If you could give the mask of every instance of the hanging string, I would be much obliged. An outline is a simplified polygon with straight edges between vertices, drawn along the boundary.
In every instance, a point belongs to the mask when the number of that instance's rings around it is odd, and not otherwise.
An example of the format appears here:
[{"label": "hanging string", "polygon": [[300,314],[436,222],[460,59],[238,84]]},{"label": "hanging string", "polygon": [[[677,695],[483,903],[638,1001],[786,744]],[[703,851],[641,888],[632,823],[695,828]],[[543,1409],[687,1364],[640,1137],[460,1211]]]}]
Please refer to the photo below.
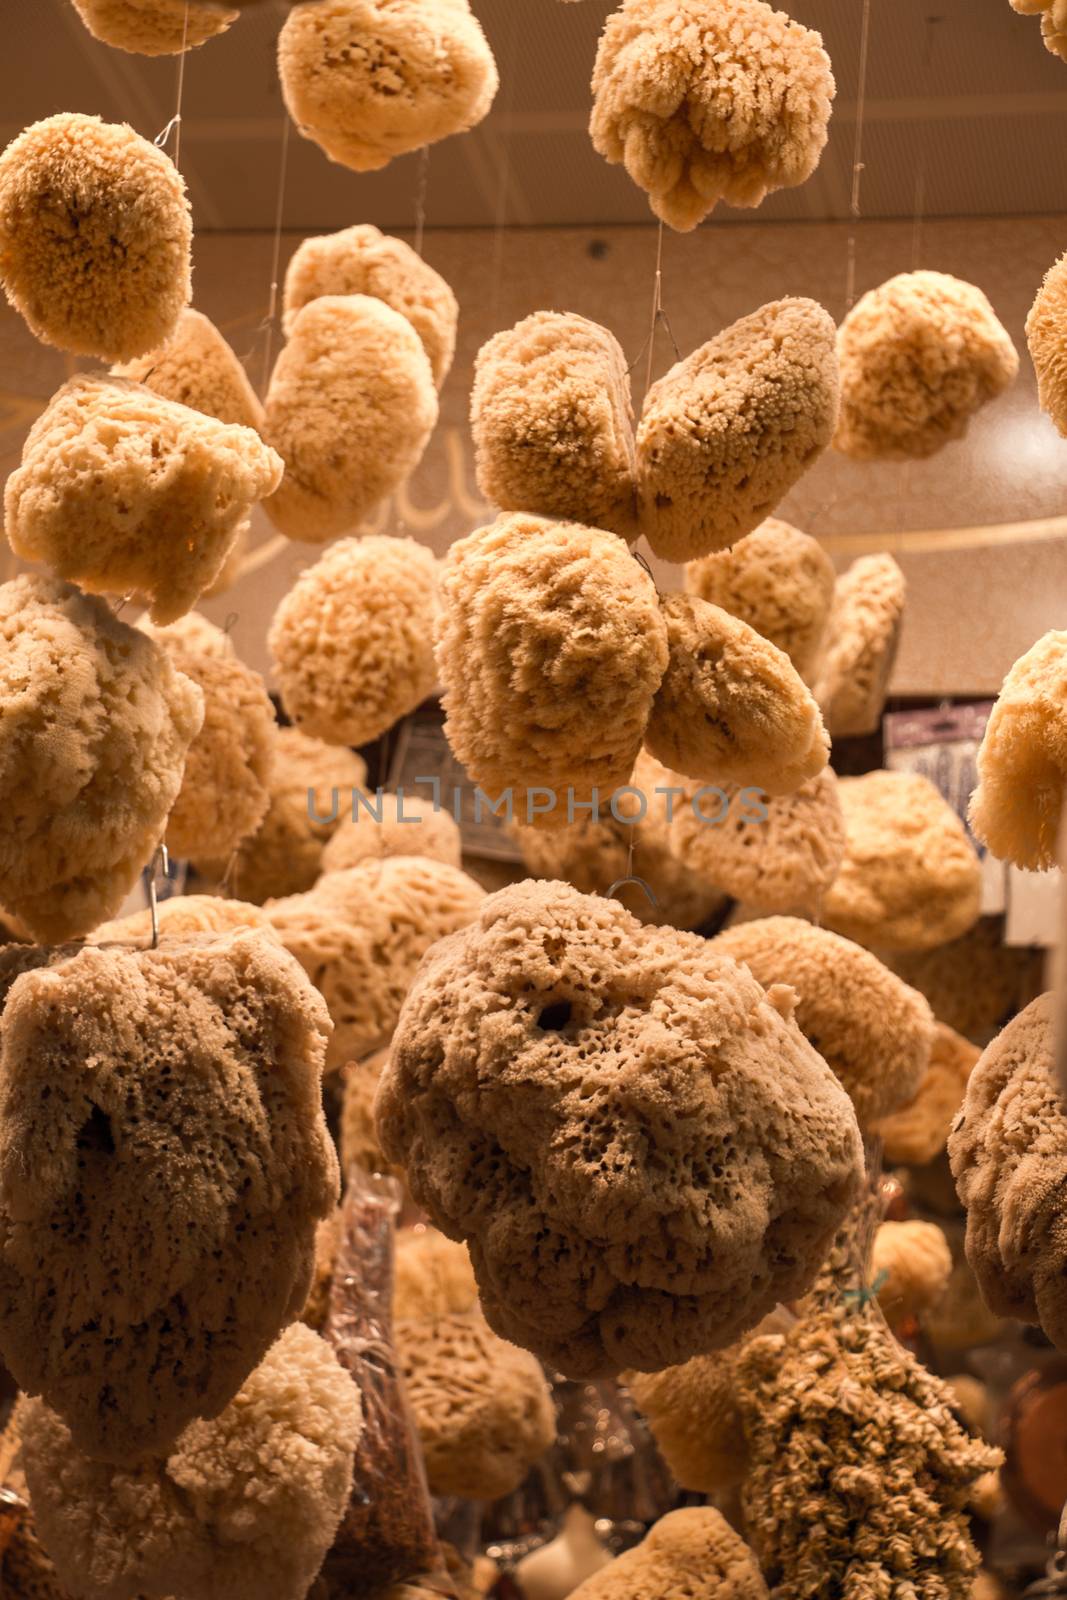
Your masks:
[{"label": "hanging string", "polygon": [[850,231],[848,240],[846,282],[846,311],[851,310],[855,301],[856,269],[856,226],[861,218],[860,200],[863,165],[863,142],[870,29],[871,0],[863,0],[858,87],[850,204]]},{"label": "hanging string", "polygon": [[164,149],[173,131],[175,138],[173,164],[180,169],[182,112],[188,35],[190,0],[186,0],[183,23],[183,34],[177,72],[177,101],[175,114],[154,141],[155,145],[160,149]]},{"label": "hanging string", "polygon": [[[922,254],[923,230],[926,196],[927,162],[927,141],[922,141],[916,175],[913,214],[911,270],[915,271],[919,269]],[[935,40],[935,26],[945,19],[936,15],[928,15],[925,20],[926,33],[923,60],[924,85],[928,95]]]},{"label": "hanging string", "polygon": [[649,339],[644,392],[646,398],[651,387],[655,352],[655,336],[662,312],[662,260],[664,225],[661,219],[658,225],[656,259],[654,282],[652,315]]},{"label": "hanging string", "polygon": [[421,257],[423,252],[426,212],[426,202],[428,182],[429,146],[425,145],[419,152],[415,202],[415,223],[414,248],[417,255]]},{"label": "hanging string", "polygon": [[280,269],[282,230],[289,152],[291,123],[287,111],[284,116],[279,165],[279,175],[276,202],[270,286],[267,313],[261,326],[265,333],[264,359],[261,390],[265,395],[269,382],[272,365],[274,328],[277,310]]}]

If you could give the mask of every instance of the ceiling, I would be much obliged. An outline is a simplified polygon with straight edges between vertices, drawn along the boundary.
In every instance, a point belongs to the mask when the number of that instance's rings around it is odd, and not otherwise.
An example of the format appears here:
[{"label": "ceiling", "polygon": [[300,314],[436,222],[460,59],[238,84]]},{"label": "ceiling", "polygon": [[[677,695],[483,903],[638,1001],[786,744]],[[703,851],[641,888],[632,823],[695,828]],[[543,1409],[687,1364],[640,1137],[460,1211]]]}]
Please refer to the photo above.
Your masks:
[{"label": "ceiling", "polygon": [[[1044,51],[1037,18],[1016,15],[1006,0],[794,0],[793,15],[822,31],[839,83],[830,141],[818,171],[805,186],[770,197],[758,213],[761,221],[841,219],[848,216],[855,149],[861,27],[865,2],[870,5],[870,43],[862,143],[861,212],[867,218],[1044,214],[1067,211],[1067,66]],[[286,230],[334,229],[360,219],[395,229],[413,225],[423,176],[428,227],[626,223],[648,220],[645,200],[621,169],[610,167],[593,152],[587,134],[590,71],[608,0],[472,0],[500,64],[502,85],[494,110],[477,131],[432,147],[424,174],[418,155],[397,160],[381,173],[360,175],[330,164],[316,147],[297,136],[291,139],[281,213]],[[276,1],[249,9],[228,33],[187,56],[184,85],[181,157],[200,230],[272,230],[277,213],[284,118],[274,64],[274,41],[285,7]],[[6,143],[24,125],[60,110],[79,110],[128,121],[150,138],[162,130],[175,111],[178,63],[130,56],[92,40],[68,0],[3,0],[0,133]],[[751,214],[719,209],[715,222],[751,220]]]}]

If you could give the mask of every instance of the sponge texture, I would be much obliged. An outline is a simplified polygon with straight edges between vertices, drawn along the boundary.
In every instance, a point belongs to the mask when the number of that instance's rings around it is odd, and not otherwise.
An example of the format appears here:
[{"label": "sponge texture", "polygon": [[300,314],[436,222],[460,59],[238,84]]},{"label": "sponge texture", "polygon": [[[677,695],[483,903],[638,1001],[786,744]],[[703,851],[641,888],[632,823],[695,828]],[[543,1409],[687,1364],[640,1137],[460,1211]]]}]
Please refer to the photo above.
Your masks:
[{"label": "sponge texture", "polygon": [[903,617],[906,592],[905,577],[891,554],[878,554],[857,559],[837,583],[828,631],[828,645],[815,685],[815,694],[822,708],[832,737],[861,736],[875,732],[880,723],[895,660]]},{"label": "sponge texture", "polygon": [[324,872],[344,870],[368,860],[396,856],[417,856],[440,861],[458,869],[461,864],[461,834],[455,821],[447,809],[434,810],[428,800],[408,795],[382,794],[369,799],[370,810],[358,809],[355,819],[342,821],[323,851],[322,867]]},{"label": "sponge texture", "polygon": [[979,1058],[979,1048],[940,1021],[936,1028],[929,1064],[914,1095],[903,1105],[877,1122],[874,1131],[882,1140],[887,1162],[922,1165],[933,1161],[944,1150],[952,1123],[962,1102],[970,1075]]},{"label": "sponge texture", "polygon": [[[1067,254],[1049,269],[1038,292],[1027,318],[1026,327],[1027,344],[1038,382],[1039,401],[1043,410],[1049,415],[1061,434],[1067,436],[1067,337],[1064,332],[1067,315]],[[1067,27],[1065,27],[1065,46],[1067,46]]]},{"label": "sponge texture", "polygon": [[1067,61],[1067,0],[1009,0],[1014,10],[1024,14],[1040,14],[1042,37],[1049,52]]},{"label": "sponge texture", "polygon": [[183,50],[193,48],[224,32],[239,15],[237,11],[187,3],[183,0],[73,0],[74,7],[91,34],[100,41],[129,53],[153,56],[180,54]]},{"label": "sponge texture", "polygon": [[263,424],[263,409],[240,361],[215,325],[201,313],[190,308],[183,309],[172,337],[156,351],[114,367],[114,374],[145,385],[159,395],[222,421],[258,430]]}]

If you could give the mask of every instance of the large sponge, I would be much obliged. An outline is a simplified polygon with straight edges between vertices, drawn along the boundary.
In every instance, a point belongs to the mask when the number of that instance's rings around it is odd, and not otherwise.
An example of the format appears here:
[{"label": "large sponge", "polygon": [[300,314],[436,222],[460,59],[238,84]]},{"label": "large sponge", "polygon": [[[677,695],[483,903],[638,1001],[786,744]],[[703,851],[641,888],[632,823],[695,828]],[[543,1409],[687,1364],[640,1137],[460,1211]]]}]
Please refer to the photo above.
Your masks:
[{"label": "large sponge", "polygon": [[675,1510],[660,1518],[643,1540],[571,1591],[572,1600],[666,1600],[762,1600],[767,1600],[768,1591],[754,1554],[717,1509],[707,1506],[691,1506]]},{"label": "large sponge", "polygon": [[803,183],[815,170],[826,142],[835,82],[820,36],[758,0],[625,0],[604,27],[594,70],[591,133],[595,148],[612,163],[624,163],[632,179],[648,193],[653,212],[676,230],[691,231],[722,201],[737,207],[757,207],[769,192]]},{"label": "large sponge", "polygon": [[729,546],[758,527],[830,442],[837,418],[838,384],[834,324],[827,312],[813,300],[792,298],[770,303],[736,322],[677,365],[649,389],[637,435],[639,509],[641,527],[657,556],[683,562]]},{"label": "large sponge", "polygon": [[813,688],[824,713],[832,737],[863,736],[878,730],[898,647],[906,594],[905,576],[892,556],[885,553],[858,558],[837,583],[828,630],[827,648]]},{"label": "large sponge", "polygon": [[370,797],[353,812],[351,807],[327,843],[322,858],[322,872],[334,872],[357,866],[366,860],[397,856],[427,857],[460,868],[462,843],[459,827],[451,814],[443,808],[434,809],[428,800],[402,792],[398,794],[382,793]]},{"label": "large sponge", "polygon": [[263,408],[239,359],[216,326],[201,313],[188,307],[181,314],[174,332],[165,345],[134,360],[119,364],[113,369],[114,375],[142,383],[159,395],[222,421],[259,430],[263,422]]},{"label": "large sponge", "polygon": [[290,538],[321,544],[355,528],[415,470],[438,419],[438,400],[432,370],[423,343],[407,318],[380,300],[360,295],[318,297],[299,312],[272,374],[265,405],[264,436],[285,461],[285,478],[265,507],[277,527]]},{"label": "large sponge", "polygon": [[153,56],[176,54],[195,47],[224,32],[239,15],[237,11],[178,0],[73,0],[74,7],[89,31],[97,40],[129,53]]},{"label": "large sponge", "polygon": [[147,596],[153,621],[167,624],[185,613],[220,574],[232,545],[253,504],[276,488],[282,477],[282,460],[249,428],[224,424],[124,379],[83,375],[71,379],[59,390],[28,434],[20,466],[8,479],[5,491],[6,534],[16,555],[47,563],[56,574],[96,591]]},{"label": "large sponge", "polygon": [[938,1157],[944,1149],[953,1120],[962,1102],[970,1075],[979,1058],[980,1049],[949,1027],[938,1021],[928,1067],[915,1092],[907,1102],[876,1122],[873,1132],[882,1140],[886,1162],[923,1166]]},{"label": "large sponge", "polygon": [[92,115],[61,113],[27,128],[0,156],[0,282],[10,303],[19,311],[36,337],[65,351],[109,361],[130,359],[156,347],[170,337],[191,289],[191,217],[183,181],[169,157],[126,125],[107,124]]},{"label": "large sponge", "polygon": [[499,84],[492,52],[466,0],[318,0],[317,4],[296,6],[281,31],[278,49],[279,70],[286,106],[298,128],[333,160],[357,171],[379,170],[397,156],[475,127],[489,112]]}]

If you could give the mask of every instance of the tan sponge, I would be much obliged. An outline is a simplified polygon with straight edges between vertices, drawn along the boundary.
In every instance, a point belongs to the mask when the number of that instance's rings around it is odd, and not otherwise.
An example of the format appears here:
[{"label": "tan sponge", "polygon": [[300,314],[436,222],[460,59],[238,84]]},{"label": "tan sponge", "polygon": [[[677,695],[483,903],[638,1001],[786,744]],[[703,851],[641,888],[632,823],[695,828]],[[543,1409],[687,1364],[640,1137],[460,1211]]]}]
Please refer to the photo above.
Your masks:
[{"label": "tan sponge", "polygon": [[1042,37],[1049,52],[1067,61],[1067,0],[1008,0],[1016,11],[1025,14],[1040,14]]},{"label": "tan sponge", "polygon": [[396,856],[424,857],[440,861],[458,869],[461,864],[461,834],[453,816],[443,808],[434,810],[429,800],[408,794],[383,793],[367,797],[366,803],[357,807],[354,818],[350,806],[323,851],[322,870],[327,873],[354,867],[367,860]]},{"label": "tan sponge", "polygon": [[114,367],[113,374],[145,385],[159,395],[222,421],[259,430],[263,421],[263,408],[239,359],[214,324],[201,313],[188,307],[181,313],[174,333],[164,345],[148,354]]},{"label": "tan sponge", "polygon": [[571,1591],[571,1600],[681,1600],[767,1600],[768,1591],[755,1556],[718,1510],[708,1506],[690,1506],[670,1512],[657,1521],[642,1541]]},{"label": "tan sponge", "polygon": [[898,646],[906,596],[906,584],[903,573],[891,554],[884,553],[858,558],[837,582],[827,633],[827,647],[813,688],[833,737],[862,736],[875,732],[881,721]]},{"label": "tan sponge", "polygon": [[224,32],[239,15],[238,11],[177,0],[73,0],[74,7],[95,39],[129,53],[153,56],[176,54],[195,47]]}]

